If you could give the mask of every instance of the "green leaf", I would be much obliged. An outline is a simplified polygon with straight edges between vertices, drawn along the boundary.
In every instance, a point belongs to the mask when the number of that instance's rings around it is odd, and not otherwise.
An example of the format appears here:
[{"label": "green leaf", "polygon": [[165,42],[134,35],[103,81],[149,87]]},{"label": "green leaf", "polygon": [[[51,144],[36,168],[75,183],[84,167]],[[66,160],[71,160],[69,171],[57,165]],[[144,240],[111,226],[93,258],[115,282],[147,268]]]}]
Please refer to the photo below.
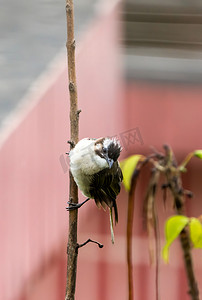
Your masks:
[{"label": "green leaf", "polygon": [[185,216],[182,216],[178,215],[176,216],[171,217],[166,221],[165,228],[166,243],[165,246],[163,248],[162,252],[162,256],[165,262],[168,263],[169,259],[169,248],[173,241],[178,237],[180,233],[188,223],[189,222],[189,218]]},{"label": "green leaf", "polygon": [[190,228],[190,237],[193,244],[195,248],[202,248],[202,226],[200,221],[196,218],[191,218],[189,226]]},{"label": "green leaf", "polygon": [[130,191],[131,183],[131,179],[134,171],[139,161],[144,159],[144,156],[140,155],[133,155],[120,162],[120,166],[122,170],[123,176],[123,183],[127,191]]},{"label": "green leaf", "polygon": [[202,159],[202,150],[195,150],[194,152],[194,156],[198,157],[198,158]]}]

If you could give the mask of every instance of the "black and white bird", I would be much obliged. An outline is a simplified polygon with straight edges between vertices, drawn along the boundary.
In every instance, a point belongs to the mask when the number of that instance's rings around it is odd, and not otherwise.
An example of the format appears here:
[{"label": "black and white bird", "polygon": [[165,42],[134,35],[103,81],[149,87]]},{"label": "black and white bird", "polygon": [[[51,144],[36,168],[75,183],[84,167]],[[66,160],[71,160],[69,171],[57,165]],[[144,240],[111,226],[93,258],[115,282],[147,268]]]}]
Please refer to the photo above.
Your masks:
[{"label": "black and white bird", "polygon": [[98,208],[103,207],[105,211],[108,207],[110,211],[110,226],[112,243],[114,243],[113,222],[113,211],[114,213],[115,225],[118,221],[118,213],[116,201],[116,198],[120,191],[121,182],[123,178],[121,169],[120,168],[118,160],[121,150],[120,144],[118,140],[110,138],[100,138],[96,139],[90,138],[84,138],[78,142],[74,148],[69,152],[70,164],[70,170],[76,183],[84,196],[89,197],[83,202],[78,204],[70,203],[67,210],[77,209],[90,199],[94,199]]}]

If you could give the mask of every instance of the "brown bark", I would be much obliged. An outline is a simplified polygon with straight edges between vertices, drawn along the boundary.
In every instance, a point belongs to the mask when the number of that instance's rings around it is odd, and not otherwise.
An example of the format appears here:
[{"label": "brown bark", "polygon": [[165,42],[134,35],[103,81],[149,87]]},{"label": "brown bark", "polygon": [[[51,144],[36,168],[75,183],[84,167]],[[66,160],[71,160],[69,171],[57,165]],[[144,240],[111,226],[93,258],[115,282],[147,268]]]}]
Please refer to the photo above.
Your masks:
[{"label": "brown bark", "polygon": [[[71,150],[78,141],[79,127],[79,112],[77,106],[77,90],[76,79],[75,56],[75,50],[74,27],[74,9],[73,0],[66,0],[66,6],[67,28],[67,41],[66,45],[67,49],[68,69],[69,88],[70,102],[70,135],[71,137],[70,144]],[[65,300],[74,300],[75,296],[76,279],[77,263],[77,220],[78,214],[77,210],[73,210],[69,212],[69,230],[67,250],[67,274],[66,291]],[[69,201],[71,202],[78,203],[78,189],[73,177],[70,172],[69,176],[70,180],[70,184]]]}]

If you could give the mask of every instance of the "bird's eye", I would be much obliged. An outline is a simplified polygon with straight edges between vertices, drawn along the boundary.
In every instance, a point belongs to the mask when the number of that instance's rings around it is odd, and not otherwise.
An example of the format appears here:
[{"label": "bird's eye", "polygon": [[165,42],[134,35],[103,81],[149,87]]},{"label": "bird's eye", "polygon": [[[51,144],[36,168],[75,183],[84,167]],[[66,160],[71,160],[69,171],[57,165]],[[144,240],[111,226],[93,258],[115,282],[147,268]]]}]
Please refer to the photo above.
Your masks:
[{"label": "bird's eye", "polygon": [[103,153],[106,154],[107,153],[107,149],[105,148],[103,148]]}]

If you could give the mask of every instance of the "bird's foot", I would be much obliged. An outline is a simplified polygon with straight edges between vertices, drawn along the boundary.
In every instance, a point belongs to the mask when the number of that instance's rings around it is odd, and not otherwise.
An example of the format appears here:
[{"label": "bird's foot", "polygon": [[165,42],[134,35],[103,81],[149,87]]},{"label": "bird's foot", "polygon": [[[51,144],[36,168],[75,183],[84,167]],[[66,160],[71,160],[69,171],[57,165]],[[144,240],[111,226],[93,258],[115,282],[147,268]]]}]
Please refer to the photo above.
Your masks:
[{"label": "bird's foot", "polygon": [[67,202],[69,206],[70,207],[66,207],[66,209],[67,211],[71,211],[77,209],[81,207],[82,203],[78,204],[80,203],[75,203]]},{"label": "bird's foot", "polygon": [[70,202],[66,202],[69,204],[69,207],[66,207],[67,212],[68,211],[71,211],[79,208],[85,203],[89,200],[91,199],[89,198],[86,199],[86,200],[81,203],[73,203],[69,201]]}]

